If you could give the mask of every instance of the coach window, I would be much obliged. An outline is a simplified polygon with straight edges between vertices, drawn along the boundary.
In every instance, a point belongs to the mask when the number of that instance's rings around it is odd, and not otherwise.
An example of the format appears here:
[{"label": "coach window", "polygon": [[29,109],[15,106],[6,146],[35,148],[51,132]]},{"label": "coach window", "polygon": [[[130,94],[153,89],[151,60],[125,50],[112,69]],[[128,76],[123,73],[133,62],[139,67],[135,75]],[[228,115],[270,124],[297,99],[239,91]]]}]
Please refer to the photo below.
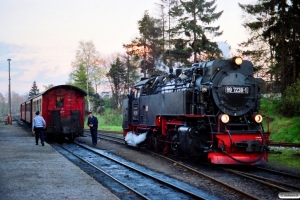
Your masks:
[{"label": "coach window", "polygon": [[56,100],[56,107],[59,108],[63,108],[64,106],[64,102],[63,97],[57,97]]},{"label": "coach window", "polygon": [[33,110],[35,113],[36,107],[36,101],[33,101]]},{"label": "coach window", "polygon": [[41,100],[42,99],[38,100],[38,109],[41,113]]}]

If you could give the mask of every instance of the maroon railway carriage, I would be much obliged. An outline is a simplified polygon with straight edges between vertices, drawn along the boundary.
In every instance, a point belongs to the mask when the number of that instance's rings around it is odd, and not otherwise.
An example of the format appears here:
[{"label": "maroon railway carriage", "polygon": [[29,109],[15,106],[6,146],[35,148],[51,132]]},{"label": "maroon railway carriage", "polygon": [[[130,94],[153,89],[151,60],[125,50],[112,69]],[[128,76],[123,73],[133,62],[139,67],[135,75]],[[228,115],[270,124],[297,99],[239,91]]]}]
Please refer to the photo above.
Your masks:
[{"label": "maroon railway carriage", "polygon": [[83,135],[84,121],[84,113],[85,109],[84,102],[84,97],[86,96],[86,92],[74,86],[68,85],[59,85],[54,87],[53,87],[42,93],[28,100],[20,105],[20,112],[21,120],[31,124],[34,117],[36,111],[40,111],[41,115],[45,120],[47,125],[46,132],[45,130],[47,136],[58,138],[63,137],[67,137],[72,141],[75,137]]},{"label": "maroon railway carriage", "polygon": [[262,125],[262,117],[259,113],[259,87],[253,75],[255,69],[250,61],[242,60],[239,56],[226,60],[216,60],[208,62],[196,63],[184,70],[176,69],[176,75],[172,73],[143,80],[134,85],[137,90],[136,94],[129,95],[130,99],[123,100],[123,134],[128,145],[137,146],[145,144],[150,149],[161,150],[165,153],[183,154],[188,156],[205,158],[212,164],[238,164],[255,165],[267,162],[268,156],[269,132],[265,132]]}]

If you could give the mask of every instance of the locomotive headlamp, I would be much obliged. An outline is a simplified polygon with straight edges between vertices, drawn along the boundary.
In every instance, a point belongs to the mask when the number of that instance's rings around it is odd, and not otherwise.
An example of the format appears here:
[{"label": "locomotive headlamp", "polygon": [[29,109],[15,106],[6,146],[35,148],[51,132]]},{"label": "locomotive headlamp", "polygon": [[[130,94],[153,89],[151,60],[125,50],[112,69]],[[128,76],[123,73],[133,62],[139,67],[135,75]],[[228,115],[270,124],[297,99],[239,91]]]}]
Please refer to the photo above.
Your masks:
[{"label": "locomotive headlamp", "polygon": [[257,114],[256,115],[255,114],[253,118],[256,123],[261,123],[263,119],[263,117],[261,115]]},{"label": "locomotive headlamp", "polygon": [[244,60],[240,57],[236,57],[235,56],[234,61],[236,65],[241,65],[243,61]]},{"label": "locomotive headlamp", "polygon": [[223,114],[219,115],[220,120],[224,123],[228,123],[229,121],[229,116],[226,114]]}]

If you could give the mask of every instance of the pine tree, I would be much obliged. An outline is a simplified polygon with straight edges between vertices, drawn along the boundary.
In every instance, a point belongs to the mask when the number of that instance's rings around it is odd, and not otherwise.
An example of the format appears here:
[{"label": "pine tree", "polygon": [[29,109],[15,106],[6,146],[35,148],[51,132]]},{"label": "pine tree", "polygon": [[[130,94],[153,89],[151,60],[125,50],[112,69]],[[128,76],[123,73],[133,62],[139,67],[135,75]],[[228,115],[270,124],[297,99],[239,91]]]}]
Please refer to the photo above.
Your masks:
[{"label": "pine tree", "polygon": [[300,0],[258,0],[256,4],[240,5],[243,10],[250,15],[254,16],[254,20],[245,24],[247,28],[249,28],[251,32],[259,32],[268,43],[271,50],[271,60],[274,59],[274,61],[270,66],[270,72],[274,75],[279,75],[281,86],[281,92],[284,96],[284,91],[287,86],[295,82],[299,75],[300,71],[298,66],[300,54],[298,50],[300,43],[300,32],[299,23],[300,19],[299,15],[300,9]]},{"label": "pine tree", "polygon": [[174,41],[183,40],[184,43],[189,45],[193,52],[194,62],[201,60],[209,60],[217,58],[221,56],[221,51],[215,42],[211,42],[208,36],[214,37],[222,35],[222,31],[220,31],[220,26],[211,27],[211,24],[218,19],[222,15],[223,11],[215,13],[216,8],[215,4],[215,0],[210,1],[202,0],[192,0],[186,1],[180,0],[180,3],[174,5],[171,10],[170,14],[174,17],[178,17],[178,24],[173,28],[172,33],[177,35],[180,37]]},{"label": "pine tree", "polygon": [[35,82],[34,80],[33,85],[30,91],[29,90],[29,94],[28,99],[32,98],[37,95],[39,94],[39,90],[36,84],[36,80]]},{"label": "pine tree", "polygon": [[123,93],[124,84],[126,79],[126,72],[124,68],[124,64],[121,61],[119,57],[117,57],[113,64],[112,64],[110,69],[108,73],[107,72],[107,77],[110,79],[112,92],[113,94],[113,107],[116,108],[120,108],[122,104],[121,99],[122,99],[121,96]]},{"label": "pine tree", "polygon": [[123,45],[128,51],[128,55],[133,55],[142,58],[141,67],[143,73],[145,78],[147,70],[150,76],[154,74],[155,60],[161,56],[163,52],[163,48],[162,44],[163,42],[162,35],[162,31],[161,20],[153,18],[149,15],[146,10],[142,19],[138,21],[138,25],[140,36],[131,42],[131,44],[127,44]]}]

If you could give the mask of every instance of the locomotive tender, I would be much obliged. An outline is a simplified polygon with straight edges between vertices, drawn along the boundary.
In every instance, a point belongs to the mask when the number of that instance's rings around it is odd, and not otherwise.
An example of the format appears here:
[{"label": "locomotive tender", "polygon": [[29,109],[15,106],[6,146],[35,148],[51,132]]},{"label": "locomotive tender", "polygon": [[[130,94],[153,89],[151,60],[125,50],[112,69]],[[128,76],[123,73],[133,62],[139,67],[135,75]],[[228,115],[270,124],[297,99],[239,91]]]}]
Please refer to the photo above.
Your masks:
[{"label": "locomotive tender", "polygon": [[262,117],[258,112],[260,107],[259,94],[259,87],[256,80],[253,76],[254,68],[252,63],[239,57],[235,57],[231,59],[197,63],[184,70],[177,69],[175,74],[169,74],[142,80],[133,86],[137,89],[136,98],[125,99],[123,103],[123,133],[126,143],[133,146],[144,144],[150,149],[161,150],[165,153],[171,151],[175,154],[184,154],[190,156],[206,158],[212,164],[240,164],[255,165],[267,162],[268,156],[269,132],[265,132],[261,123]]},{"label": "locomotive tender", "polygon": [[68,85],[58,85],[47,90],[28,100],[20,105],[20,119],[30,124],[31,124],[34,117],[36,111],[40,111],[40,115],[45,119],[47,126],[45,132],[46,136],[55,138],[56,139],[60,139],[64,137],[68,137],[70,141],[75,139],[73,138],[83,135],[84,121],[84,113],[85,109],[84,102],[84,97],[86,96],[86,92],[74,86]]}]

